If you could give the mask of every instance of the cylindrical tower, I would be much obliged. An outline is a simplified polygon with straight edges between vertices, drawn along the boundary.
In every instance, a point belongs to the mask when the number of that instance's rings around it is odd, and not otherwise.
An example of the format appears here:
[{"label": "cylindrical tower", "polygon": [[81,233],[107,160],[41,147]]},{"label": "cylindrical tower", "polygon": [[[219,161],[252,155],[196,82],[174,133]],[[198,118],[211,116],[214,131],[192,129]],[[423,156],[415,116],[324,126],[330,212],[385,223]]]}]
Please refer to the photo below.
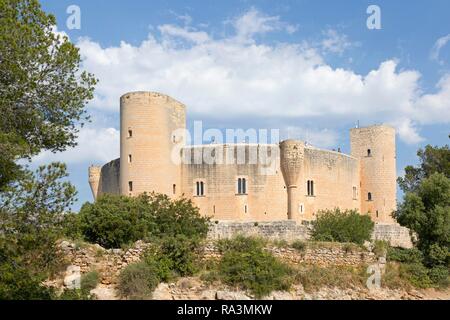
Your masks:
[{"label": "cylindrical tower", "polygon": [[395,129],[386,125],[379,125],[367,127],[351,129],[351,155],[360,160],[360,186],[361,214],[369,213],[373,220],[377,222],[388,223],[395,222],[391,215],[396,208],[396,156]]},{"label": "cylindrical tower", "polygon": [[287,190],[288,208],[288,219],[293,220],[297,220],[298,210],[298,180],[300,176],[303,165],[304,153],[304,142],[293,140],[286,140],[280,143],[280,164]]},{"label": "cylindrical tower", "polygon": [[174,196],[178,194],[181,188],[181,170],[180,164],[173,161],[172,156],[173,149],[182,142],[180,136],[180,129],[185,129],[186,123],[185,106],[179,102],[166,95],[152,92],[131,92],[123,95],[120,100],[120,193],[124,195],[137,195],[144,192],[155,192]]},{"label": "cylindrical tower", "polygon": [[99,195],[99,190],[101,174],[101,167],[93,165],[89,167],[89,185],[90,185],[94,200],[96,200]]}]

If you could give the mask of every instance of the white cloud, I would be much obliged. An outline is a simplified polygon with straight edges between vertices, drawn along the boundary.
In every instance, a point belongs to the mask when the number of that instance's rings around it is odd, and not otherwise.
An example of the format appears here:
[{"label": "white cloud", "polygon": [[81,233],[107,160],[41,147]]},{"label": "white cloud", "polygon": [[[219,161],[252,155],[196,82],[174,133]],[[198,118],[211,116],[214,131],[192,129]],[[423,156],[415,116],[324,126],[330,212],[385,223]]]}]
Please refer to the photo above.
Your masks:
[{"label": "white cloud", "polygon": [[320,130],[307,128],[299,127],[288,126],[285,130],[282,130],[281,135],[281,139],[299,139],[304,141],[311,145],[323,148],[329,148],[336,147],[339,138],[339,134],[333,130],[325,129]]},{"label": "white cloud", "polygon": [[323,34],[325,38],[321,42],[322,51],[334,53],[341,54],[345,51],[352,46],[357,45],[350,42],[347,35],[338,33],[335,29],[327,29]]},{"label": "white cloud", "polygon": [[450,41],[450,34],[447,35],[442,37],[437,40],[434,45],[431,51],[430,56],[431,59],[436,61],[443,65],[444,61],[439,59],[440,52],[443,47]]},{"label": "white cloud", "polygon": [[279,16],[269,16],[262,13],[254,8],[252,8],[240,16],[232,20],[231,22],[235,29],[237,38],[241,40],[253,40],[253,36],[257,34],[262,34],[270,32],[277,31],[285,30],[288,34],[292,34],[298,30],[298,26],[295,26],[281,21]]},{"label": "white cloud", "polygon": [[71,164],[76,164],[85,162],[89,162],[93,164],[103,164],[119,157],[120,153],[119,146],[119,142],[120,138],[119,131],[113,128],[100,128],[96,129],[91,127],[85,127],[80,130],[77,140],[78,144],[75,148],[71,148],[62,153],[53,153],[49,151],[46,151],[33,158],[33,163],[37,164],[55,161],[59,161]]},{"label": "white cloud", "polygon": [[[118,113],[120,96],[127,91],[146,90],[163,92],[187,104],[188,111],[203,117],[237,119],[248,117],[250,123],[256,116],[279,120],[280,126],[289,126],[293,119],[312,119],[320,132],[324,127],[331,130],[360,121],[365,124],[385,122],[396,126],[401,139],[409,144],[421,141],[420,132],[421,124],[450,123],[450,77],[442,77],[435,93],[422,93],[419,85],[420,73],[414,70],[398,70],[398,61],[390,58],[366,74],[359,74],[351,70],[334,68],[326,63],[320,52],[307,42],[293,43],[261,44],[255,39],[256,35],[269,32],[289,32],[288,25],[277,17],[265,15],[254,9],[231,21],[235,32],[231,35],[219,38],[205,32],[200,32],[191,26],[163,25],[158,28],[159,34],[151,34],[137,47],[122,41],[120,46],[104,48],[90,39],[80,39],[78,45],[84,60],[84,67],[100,79],[91,107]],[[344,37],[344,44],[338,41],[325,42],[326,48],[338,52],[347,48],[348,39]],[[332,140],[325,140],[320,143],[333,145]]]}]

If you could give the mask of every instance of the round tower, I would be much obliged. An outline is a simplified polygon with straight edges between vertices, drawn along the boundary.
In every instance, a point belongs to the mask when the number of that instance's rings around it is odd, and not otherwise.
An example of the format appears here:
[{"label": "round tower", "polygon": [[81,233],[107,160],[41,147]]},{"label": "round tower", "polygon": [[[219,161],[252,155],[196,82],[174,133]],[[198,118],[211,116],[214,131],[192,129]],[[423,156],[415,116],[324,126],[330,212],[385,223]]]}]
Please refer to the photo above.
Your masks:
[{"label": "round tower", "polygon": [[97,198],[100,194],[99,190],[101,174],[101,167],[93,165],[89,167],[89,183],[95,201]]},{"label": "round tower", "polygon": [[287,190],[288,206],[288,219],[293,220],[297,220],[298,206],[298,181],[302,171],[304,155],[304,142],[293,140],[286,140],[280,143],[280,164]]},{"label": "round tower", "polygon": [[131,92],[123,95],[120,99],[120,193],[124,195],[137,195],[144,192],[155,192],[174,196],[178,194],[181,188],[181,173],[180,165],[174,162],[171,157],[172,149],[181,142],[176,132],[186,128],[185,106],[179,102],[166,95],[152,92]]},{"label": "round tower", "polygon": [[377,222],[388,223],[395,222],[391,215],[396,208],[396,156],[395,129],[386,125],[379,125],[367,127],[351,129],[351,155],[360,160],[360,189],[361,213],[369,213],[373,220]]}]

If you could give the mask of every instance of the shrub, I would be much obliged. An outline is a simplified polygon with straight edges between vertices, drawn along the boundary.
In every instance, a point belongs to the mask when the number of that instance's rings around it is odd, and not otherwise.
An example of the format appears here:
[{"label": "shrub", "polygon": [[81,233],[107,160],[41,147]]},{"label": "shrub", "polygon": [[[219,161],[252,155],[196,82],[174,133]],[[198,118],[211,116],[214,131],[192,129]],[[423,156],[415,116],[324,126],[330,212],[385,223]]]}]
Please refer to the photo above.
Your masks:
[{"label": "shrub", "polygon": [[55,295],[52,289],[44,287],[41,283],[41,279],[30,274],[29,270],[18,265],[14,262],[0,262],[0,300],[50,300]]},{"label": "shrub", "polygon": [[99,244],[107,248],[117,248],[128,245],[140,239],[158,239],[164,237],[173,237],[181,235],[200,239],[206,237],[209,219],[200,216],[199,211],[190,200],[183,199],[171,200],[167,195],[151,194],[143,194],[135,198],[124,196],[106,194],[98,198],[94,204],[88,203],[84,204],[79,213],[80,226],[81,232],[86,240]]},{"label": "shrub", "polygon": [[422,253],[418,249],[414,248],[409,249],[389,247],[387,253],[387,258],[389,261],[393,261],[405,263],[422,263],[423,259],[423,257]]},{"label": "shrub", "polygon": [[331,211],[329,210],[319,212],[316,220],[312,222],[313,229],[311,235],[313,240],[320,241],[352,242],[358,244],[362,244],[370,239],[374,226],[373,222],[368,215],[361,215],[354,210],[340,211],[340,209],[335,209]]},{"label": "shrub", "polygon": [[158,246],[147,250],[144,256],[144,261],[155,270],[156,273],[161,280],[166,282],[178,276],[188,276],[193,274],[198,270],[196,250],[197,252],[198,242],[183,235],[179,235],[175,237],[169,237],[163,238]]},{"label": "shrub", "polygon": [[156,287],[160,283],[155,270],[150,266],[144,262],[140,262],[129,265],[124,269],[122,271],[119,276],[118,290],[121,296],[134,300],[139,300],[146,299],[150,298],[152,293]]},{"label": "shrub", "polygon": [[274,290],[288,290],[292,282],[290,276],[291,272],[290,268],[286,265],[277,260],[274,256],[263,249],[262,243],[259,239],[251,238],[238,237],[232,240],[222,241],[220,245],[223,255],[219,263],[219,275],[222,281],[227,284],[240,286],[241,288],[249,290],[258,298],[265,296]]},{"label": "shrub", "polygon": [[298,251],[304,253],[307,247],[307,246],[305,242],[300,240],[297,240],[293,242],[291,246]]},{"label": "shrub", "polygon": [[374,254],[378,257],[387,256],[388,251],[390,247],[389,243],[387,241],[381,240],[376,240],[373,245],[373,250]]},{"label": "shrub", "polygon": [[96,271],[92,271],[82,275],[80,283],[81,287],[81,290],[85,293],[89,294],[91,290],[96,288],[99,280],[99,273]]},{"label": "shrub", "polygon": [[400,276],[405,279],[415,287],[420,288],[427,288],[433,286],[432,280],[430,278],[428,274],[428,269],[423,265],[419,263],[411,263],[407,264],[400,264]]},{"label": "shrub", "polygon": [[428,270],[428,275],[430,279],[433,283],[434,284],[439,287],[448,287],[450,284],[449,274],[449,270],[447,267],[443,266],[437,266]]},{"label": "shrub", "polygon": [[443,246],[439,246],[437,243],[433,243],[435,244],[430,245],[427,251],[426,258],[427,265],[434,266],[446,265],[450,265],[449,263],[450,259],[450,253],[448,248]]},{"label": "shrub", "polygon": [[65,289],[57,299],[60,300],[92,300],[92,296],[89,293],[79,289]]},{"label": "shrub", "polygon": [[245,252],[258,251],[263,249],[266,244],[266,240],[262,238],[254,237],[245,237],[239,235],[232,239],[223,239],[218,241],[217,244],[218,249],[221,253],[225,253],[230,251]]}]

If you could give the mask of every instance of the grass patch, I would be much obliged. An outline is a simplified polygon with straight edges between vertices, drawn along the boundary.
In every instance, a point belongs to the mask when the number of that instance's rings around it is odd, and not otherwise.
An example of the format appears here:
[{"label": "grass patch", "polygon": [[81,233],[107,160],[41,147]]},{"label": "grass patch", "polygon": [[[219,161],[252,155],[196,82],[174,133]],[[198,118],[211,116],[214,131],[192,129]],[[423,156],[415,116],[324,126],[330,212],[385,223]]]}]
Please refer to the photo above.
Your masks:
[{"label": "grass patch", "polygon": [[366,270],[366,266],[355,267],[345,266],[332,266],[322,267],[317,265],[305,264],[300,264],[295,269],[295,282],[302,284],[306,292],[310,292],[325,286],[344,288],[348,288],[352,286],[364,286],[367,278]]}]

